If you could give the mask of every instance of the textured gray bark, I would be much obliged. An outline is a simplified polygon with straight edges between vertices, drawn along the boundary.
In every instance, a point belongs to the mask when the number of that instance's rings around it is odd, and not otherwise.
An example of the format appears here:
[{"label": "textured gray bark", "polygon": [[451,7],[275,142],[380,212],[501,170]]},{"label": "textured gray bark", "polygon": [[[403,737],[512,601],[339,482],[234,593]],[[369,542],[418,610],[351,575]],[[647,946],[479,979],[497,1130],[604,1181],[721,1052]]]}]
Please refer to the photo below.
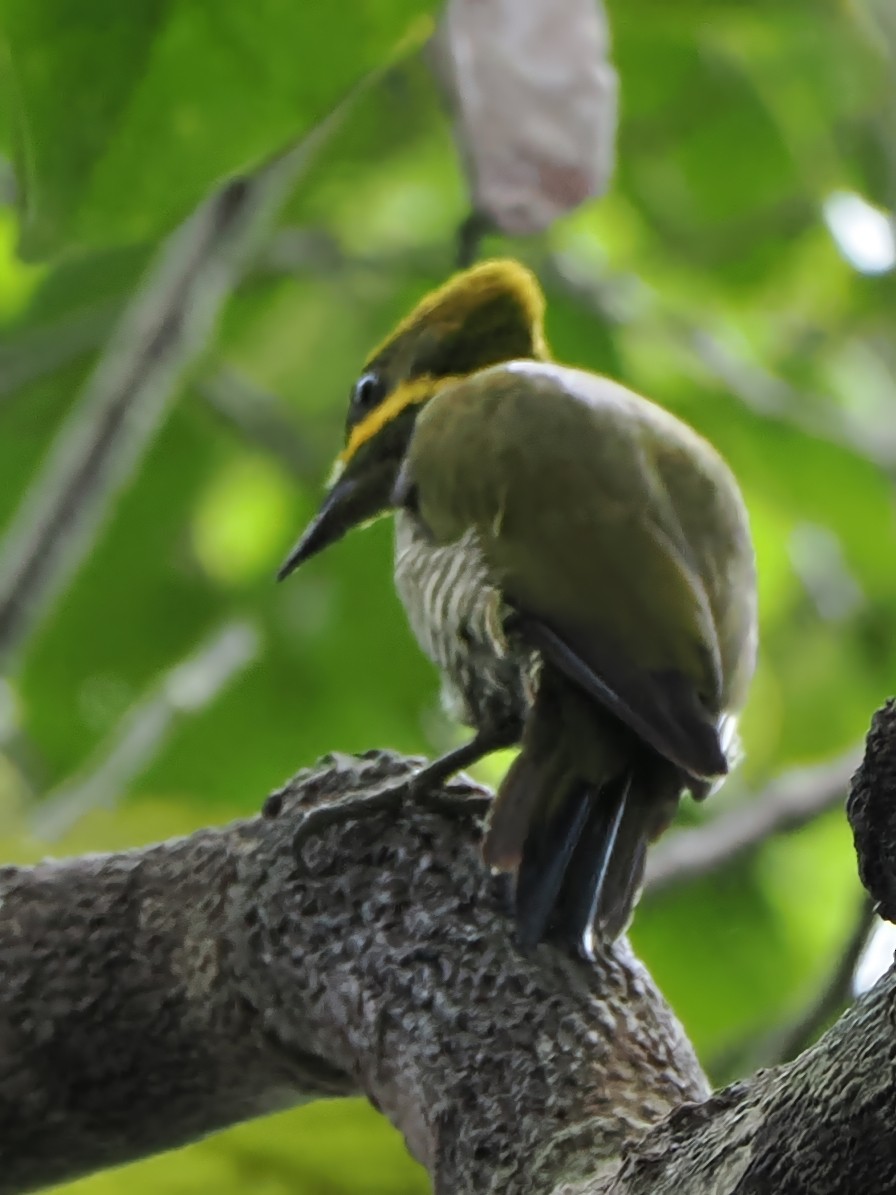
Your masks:
[{"label": "textured gray bark", "polygon": [[[363,760],[335,757],[298,776],[255,819],[134,852],[0,871],[0,1193],[23,1191],[172,1146],[246,1117],[322,1095],[362,1091],[403,1131],[412,1151],[430,1170],[436,1192],[588,1192],[596,1194],[896,1191],[896,982],[891,973],[802,1058],[709,1097],[700,1068],[674,1016],[623,941],[588,966],[545,944],[526,957],[513,946],[505,880],[485,875],[477,855],[477,800],[464,807],[399,807],[376,796],[413,766],[393,756],[373,754]],[[336,801],[344,816],[318,825],[295,850],[293,836],[308,809]],[[869,807],[860,782],[853,791],[853,820]],[[877,793],[876,780],[865,774],[864,792]]]}]

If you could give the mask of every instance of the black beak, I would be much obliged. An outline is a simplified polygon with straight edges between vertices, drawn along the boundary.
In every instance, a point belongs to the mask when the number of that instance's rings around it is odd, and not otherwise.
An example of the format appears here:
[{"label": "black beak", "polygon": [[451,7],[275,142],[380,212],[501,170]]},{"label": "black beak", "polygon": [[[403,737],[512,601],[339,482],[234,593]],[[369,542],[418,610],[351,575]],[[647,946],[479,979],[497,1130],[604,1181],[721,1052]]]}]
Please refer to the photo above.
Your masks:
[{"label": "black beak", "polygon": [[326,496],[318,512],[278,571],[277,579],[282,580],[310,558],[337,541],[355,526],[369,516],[364,510],[359,511],[358,497],[363,499],[362,488],[358,482],[350,478],[343,478],[336,483]]},{"label": "black beak", "polygon": [[297,543],[277,574],[278,580],[282,580],[311,557],[333,544],[354,528],[378,518],[390,509],[390,496],[395,481],[396,463],[390,459],[378,461],[355,457],[326,495],[318,512]]}]

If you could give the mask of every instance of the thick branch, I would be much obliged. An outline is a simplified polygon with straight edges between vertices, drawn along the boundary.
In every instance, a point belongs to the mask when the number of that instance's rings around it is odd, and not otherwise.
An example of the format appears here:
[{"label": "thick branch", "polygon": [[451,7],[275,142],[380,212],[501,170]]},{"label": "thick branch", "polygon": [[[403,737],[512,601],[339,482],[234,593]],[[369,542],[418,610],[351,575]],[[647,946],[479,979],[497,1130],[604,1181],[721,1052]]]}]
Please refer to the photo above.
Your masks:
[{"label": "thick branch", "polygon": [[[375,752],[362,760],[336,757],[301,775],[266,804],[265,816],[142,851],[0,872],[0,1192],[6,1195],[174,1145],[247,1116],[317,1095],[359,1090],[385,1111],[432,1174],[436,1192],[578,1195],[732,1195],[896,1190],[896,972],[892,971],[814,1046],[794,1061],[708,1097],[705,1082],[681,1029],[623,940],[600,954],[593,967],[547,944],[526,956],[514,946],[505,879],[486,875],[478,858],[477,793],[460,785],[427,805],[402,803],[394,794],[415,763]],[[893,845],[896,707],[878,713],[849,803],[864,878],[884,910],[896,883]],[[323,806],[311,833],[304,815]]]},{"label": "thick branch", "polygon": [[254,1006],[237,977],[245,954],[234,927],[252,916],[251,895],[240,885],[241,852],[263,836],[261,824],[209,832],[142,851],[0,871],[0,1193],[25,1191],[182,1144],[217,1128],[297,1102],[304,1094],[353,1092],[357,1085],[336,1067],[297,1050],[285,1051],[266,1026],[266,1008]]},{"label": "thick branch", "polygon": [[861,879],[873,900],[881,917],[891,922],[896,922],[896,701],[892,700],[874,715],[868,737],[864,762],[854,781],[847,806],[847,812],[854,835]]},{"label": "thick branch", "polygon": [[865,997],[858,1002],[816,1046],[788,1065],[760,1072],[747,1082],[732,1085],[701,1105],[684,1105],[634,1150],[614,1179],[580,1188],[592,1195],[826,1195],[896,1191],[896,1039],[892,1030],[896,1016],[896,974],[892,971]]},{"label": "thick branch", "polygon": [[513,945],[505,882],[482,871],[470,814],[466,811],[364,806],[307,838],[296,857],[291,840],[307,804],[367,797],[409,773],[409,762],[375,755],[364,761],[343,758],[301,775],[267,807],[268,816],[132,853],[0,871],[0,1193],[18,1192],[175,1145],[227,1124],[317,1094],[362,1090],[402,1129],[412,1150],[430,1169],[438,1192],[548,1191],[563,1174],[583,1177],[615,1162],[624,1144],[686,1100],[703,1097],[706,1083],[679,1025],[624,942],[591,967],[547,945],[526,957]]}]

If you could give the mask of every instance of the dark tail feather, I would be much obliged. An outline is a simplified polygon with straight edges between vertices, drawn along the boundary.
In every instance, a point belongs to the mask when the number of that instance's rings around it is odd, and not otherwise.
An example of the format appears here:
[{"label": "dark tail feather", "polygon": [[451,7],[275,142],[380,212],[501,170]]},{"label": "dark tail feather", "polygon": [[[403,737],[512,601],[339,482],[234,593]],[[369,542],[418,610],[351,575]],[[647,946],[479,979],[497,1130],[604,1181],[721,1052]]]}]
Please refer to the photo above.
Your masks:
[{"label": "dark tail feather", "polygon": [[534,819],[529,825],[516,878],[515,905],[518,944],[525,949],[533,948],[553,927],[554,913],[571,860],[574,856],[592,810],[591,792],[587,784],[578,779],[566,777],[565,790],[553,791],[537,805]]},{"label": "dark tail feather", "polygon": [[633,770],[610,781],[592,796],[588,820],[569,863],[556,914],[556,932],[575,946],[587,945],[592,932],[610,941],[623,932],[628,923],[643,875],[646,856],[648,819],[636,785],[637,779]]},{"label": "dark tail feather", "polygon": [[643,828],[634,821],[631,794],[632,775],[628,773],[609,782],[599,791],[591,790],[587,820],[568,865],[556,910],[554,924],[555,933],[576,947],[588,939],[591,928],[607,937],[616,937],[627,922],[631,904],[626,898],[634,896],[640,876],[631,883],[632,873],[642,866],[645,850]]},{"label": "dark tail feather", "polygon": [[646,850],[644,809],[632,794],[632,772],[611,781],[598,790],[576,778],[562,794],[554,792],[550,805],[541,804],[538,811],[545,814],[530,826],[516,880],[517,939],[523,948],[532,948],[545,936],[562,940],[579,950],[593,931],[606,938],[616,938],[626,927],[643,873]]},{"label": "dark tail feather", "polygon": [[564,794],[569,783],[569,767],[562,753],[556,750],[556,741],[545,735],[543,719],[533,718],[525,732],[523,749],[511,765],[498,790],[491,814],[483,850],[484,860],[488,866],[504,870],[515,870],[522,861],[525,841],[530,837],[533,822],[538,823],[543,816],[541,807],[551,808],[555,794]]},{"label": "dark tail feather", "polygon": [[563,791],[553,793],[551,803],[539,803],[524,846],[523,857],[517,873],[516,913],[520,946],[531,947],[547,936],[589,953],[592,934],[611,941],[626,930],[643,880],[648,843],[664,829],[674,812],[682,782],[680,771],[651,755],[633,762],[629,769],[598,787],[567,778]]},{"label": "dark tail feather", "polygon": [[642,884],[648,845],[670,825],[687,779],[678,768],[646,748],[633,756],[628,771],[609,780],[595,795],[589,819],[567,868],[557,918],[567,940],[587,945],[591,934],[612,941],[626,930]]},{"label": "dark tail feather", "polygon": [[546,667],[523,735],[522,748],[499,788],[483,847],[485,863],[503,870],[516,870],[516,913],[518,942],[530,948],[546,937],[556,937],[580,950],[588,950],[591,931],[609,940],[619,935],[627,925],[643,876],[647,843],[668,826],[687,778],[681,770],[594,707],[593,699],[575,690],[562,675]]}]

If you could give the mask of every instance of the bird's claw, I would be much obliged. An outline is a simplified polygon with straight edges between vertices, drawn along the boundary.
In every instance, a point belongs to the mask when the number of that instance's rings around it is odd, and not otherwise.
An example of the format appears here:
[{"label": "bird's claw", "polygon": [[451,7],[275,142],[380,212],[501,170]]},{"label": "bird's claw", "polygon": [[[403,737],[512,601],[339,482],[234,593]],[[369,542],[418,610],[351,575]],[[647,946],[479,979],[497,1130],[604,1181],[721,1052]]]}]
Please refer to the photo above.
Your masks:
[{"label": "bird's claw", "polygon": [[412,799],[413,803],[435,812],[481,816],[486,812],[491,803],[492,797],[484,793],[463,793],[444,789],[440,784],[434,785],[426,775],[424,768],[424,772],[408,781],[408,797]]},{"label": "bird's claw", "polygon": [[331,826],[341,822],[356,819],[366,813],[377,813],[403,804],[408,794],[408,781],[402,781],[352,798],[314,807],[305,813],[293,836],[293,852],[298,855],[305,843]]},{"label": "bird's claw", "polygon": [[480,817],[485,815],[491,803],[491,797],[483,793],[464,793],[447,791],[428,774],[428,769],[424,767],[407,779],[356,797],[314,807],[305,813],[293,836],[293,852],[298,855],[305,843],[333,825],[358,818],[370,813],[374,814],[393,809],[398,812],[407,804],[452,816]]}]

